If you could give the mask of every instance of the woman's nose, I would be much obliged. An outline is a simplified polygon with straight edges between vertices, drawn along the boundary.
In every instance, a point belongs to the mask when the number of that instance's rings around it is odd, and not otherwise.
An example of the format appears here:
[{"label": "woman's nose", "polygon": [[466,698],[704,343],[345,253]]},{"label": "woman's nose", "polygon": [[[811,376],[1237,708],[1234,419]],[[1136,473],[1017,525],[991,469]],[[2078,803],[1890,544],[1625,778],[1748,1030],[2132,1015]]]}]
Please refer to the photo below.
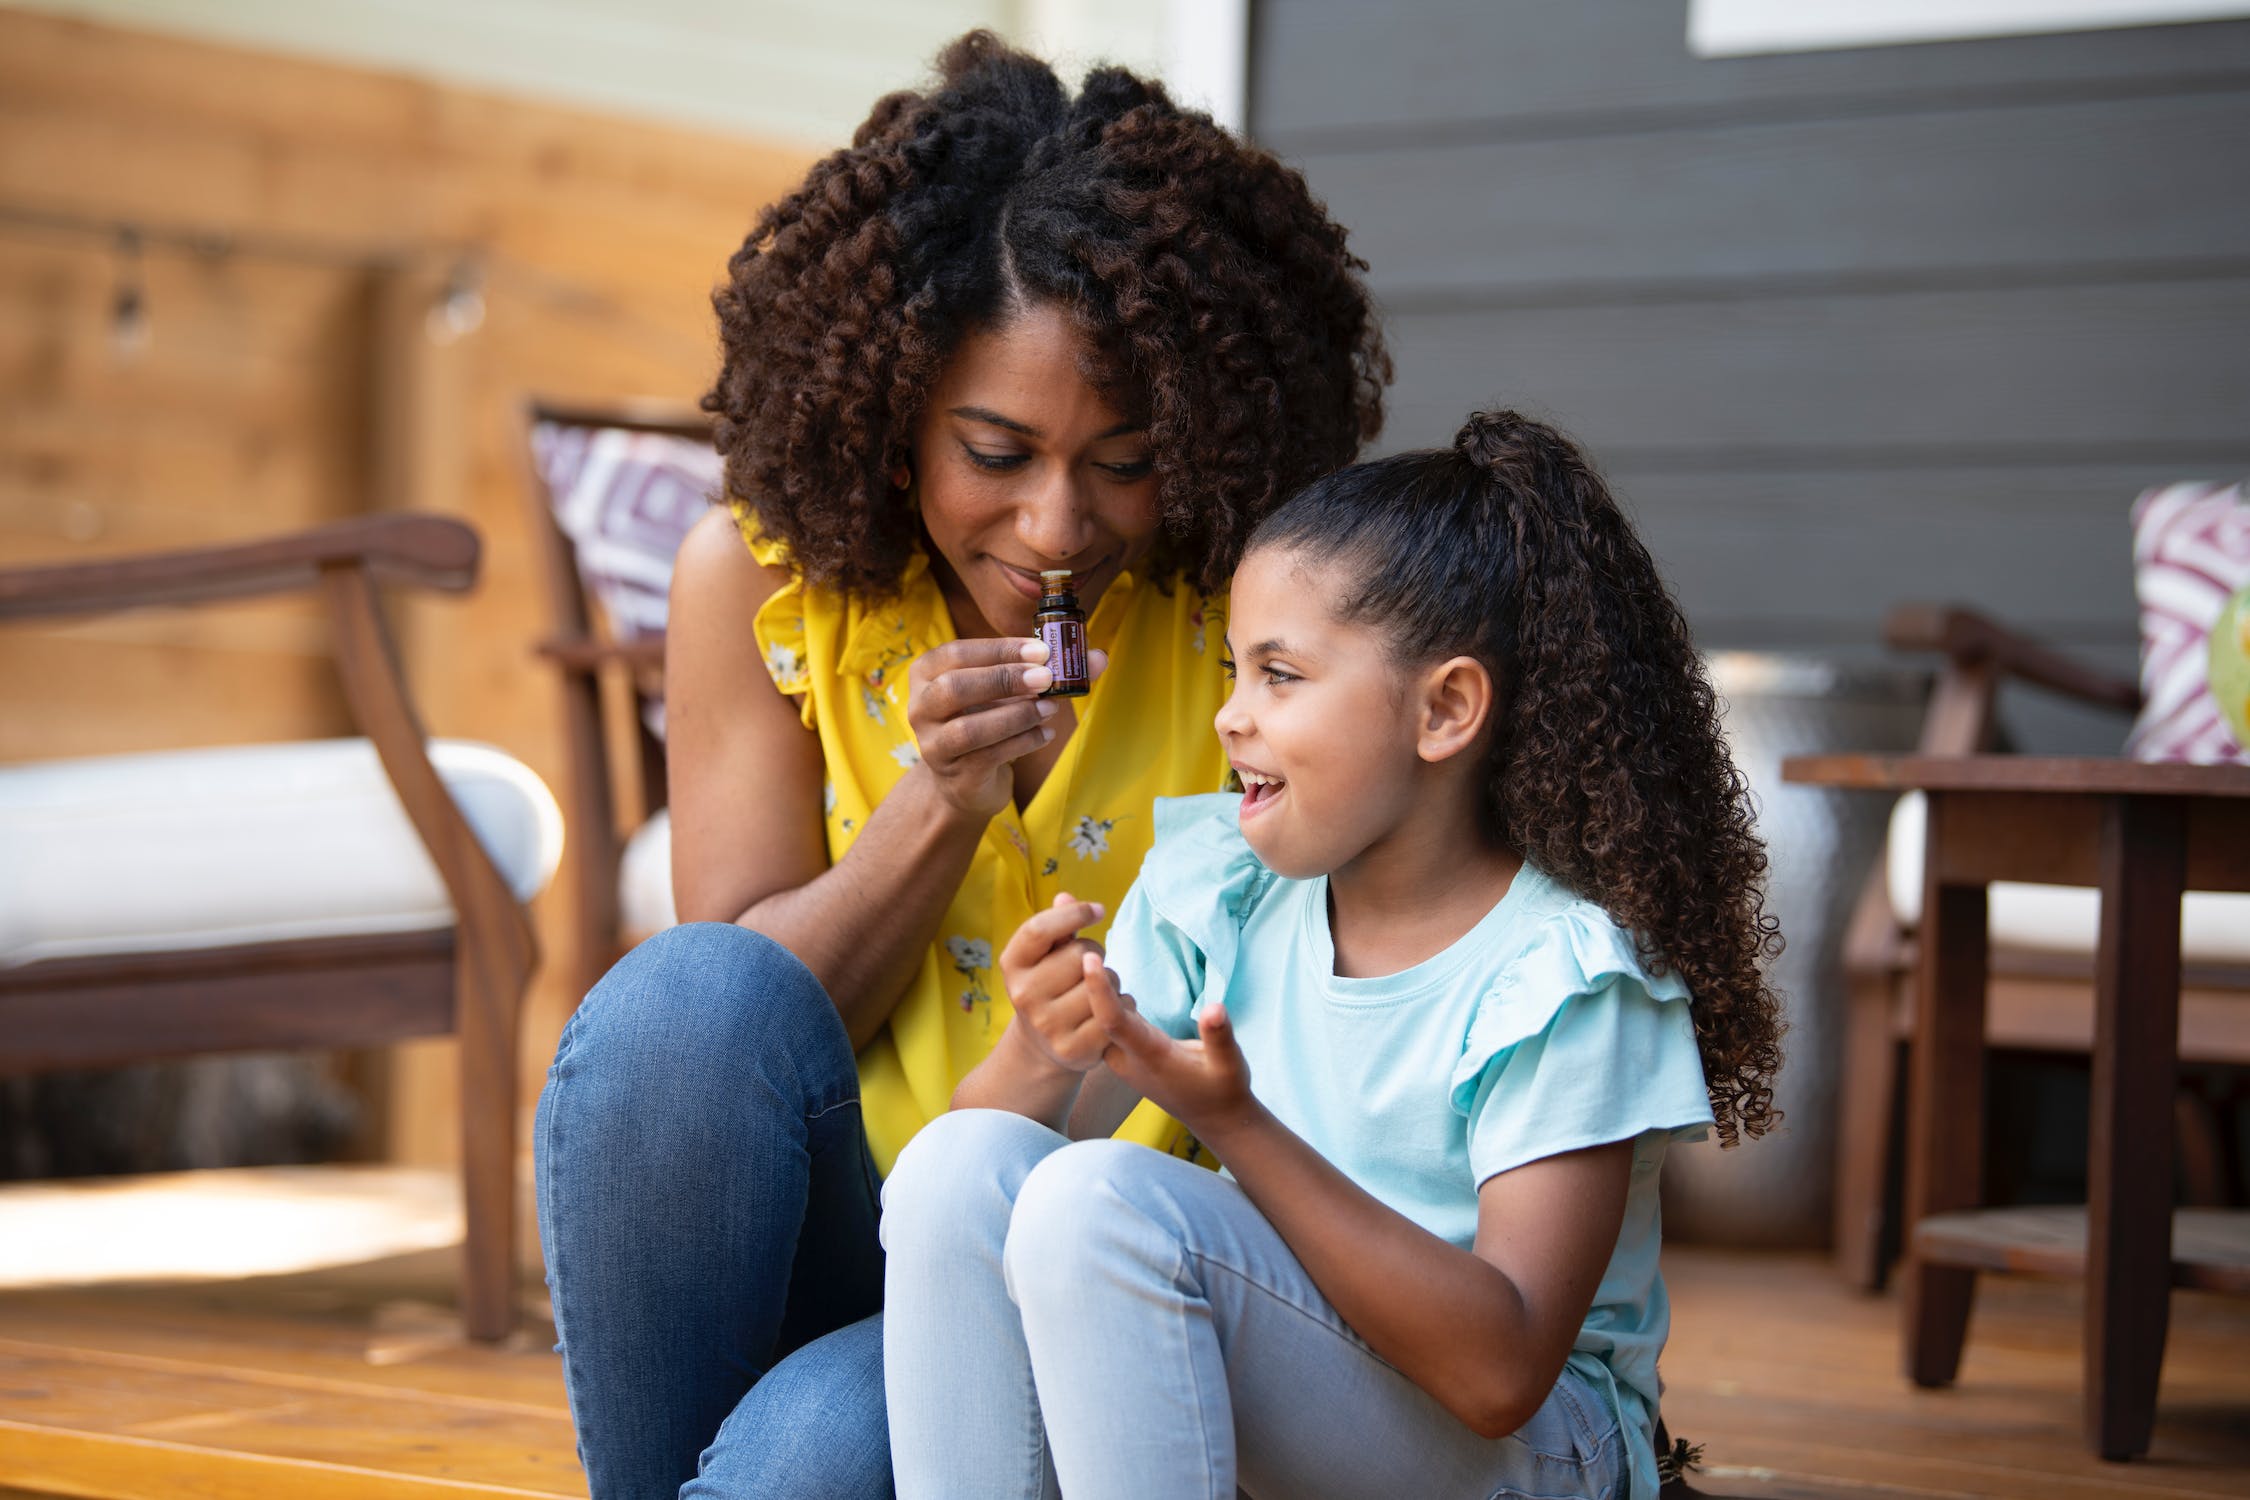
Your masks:
[{"label": "woman's nose", "polygon": [[1020,506],[1015,520],[1019,541],[1041,560],[1063,563],[1082,557],[1094,541],[1093,510],[1076,479],[1066,473],[1058,476]]}]

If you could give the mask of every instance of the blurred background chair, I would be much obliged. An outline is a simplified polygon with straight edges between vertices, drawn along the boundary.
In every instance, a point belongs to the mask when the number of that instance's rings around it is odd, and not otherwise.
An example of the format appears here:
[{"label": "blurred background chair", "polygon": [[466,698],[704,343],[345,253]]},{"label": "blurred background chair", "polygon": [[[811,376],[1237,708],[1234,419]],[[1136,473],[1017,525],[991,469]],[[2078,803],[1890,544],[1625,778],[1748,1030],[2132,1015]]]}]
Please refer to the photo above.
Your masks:
[{"label": "blurred background chair", "polygon": [[452,519],[390,513],[246,544],[56,566],[0,569],[0,622],[312,591],[324,599],[345,700],[363,739],[197,749],[0,767],[0,1074],[92,1067],[220,1051],[370,1047],[433,1034],[459,1037],[461,1149],[467,1232],[460,1306],[470,1336],[497,1340],[513,1327],[518,1030],[523,993],[539,958],[526,904],[547,884],[560,857],[562,819],[551,795],[530,769],[488,745],[427,739],[409,697],[375,592],[384,583],[459,593],[475,586],[480,548],[474,531]]},{"label": "blurred background chair", "polygon": [[[1913,1026],[1916,937],[1923,896],[1925,800],[1910,792],[1892,810],[1888,842],[1855,910],[1845,952],[1849,1000],[1840,1083],[1835,1239],[1839,1269],[1855,1285],[1877,1290],[1899,1248],[1896,1197],[1901,1171],[1902,1083]],[[1987,1049],[2086,1056],[2095,1030],[2094,962],[2099,928],[2097,893],[2090,888],[2001,882],[1991,886]],[[1894,651],[1936,654],[1944,658],[1918,749],[1926,755],[1967,755],[2002,748],[1994,703],[2003,680],[2013,678],[2130,717],[2142,704],[2134,682],[2094,670],[1967,609],[1917,605],[1897,609],[1885,624],[1885,640]],[[2182,1062],[2250,1067],[2250,895],[2195,892],[2182,907],[2179,1055]],[[2239,1084],[2212,1097],[2183,1084],[2176,1106],[2183,1174],[2191,1201],[2216,1207],[2238,1196],[2241,1174],[2230,1111],[2243,1098]]]},{"label": "blurred background chair", "polygon": [[678,544],[724,486],[708,418],[694,408],[650,402],[595,407],[534,400],[525,406],[526,491],[548,629],[535,650],[558,674],[567,771],[564,801],[570,836],[567,853],[577,949],[572,957],[568,993],[580,997],[632,945],[674,923],[665,770],[663,700],[664,628],[670,578]]}]

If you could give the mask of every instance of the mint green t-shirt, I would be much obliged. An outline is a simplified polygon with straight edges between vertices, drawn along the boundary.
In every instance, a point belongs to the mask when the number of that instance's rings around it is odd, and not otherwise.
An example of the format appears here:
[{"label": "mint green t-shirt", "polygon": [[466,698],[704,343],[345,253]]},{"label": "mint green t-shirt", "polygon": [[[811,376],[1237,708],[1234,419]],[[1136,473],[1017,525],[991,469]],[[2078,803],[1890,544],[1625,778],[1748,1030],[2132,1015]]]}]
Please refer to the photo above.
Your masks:
[{"label": "mint green t-shirt", "polygon": [[1198,1006],[1223,999],[1261,1102],[1334,1165],[1391,1208],[1465,1250],[1475,1242],[1478,1187],[1490,1177],[1543,1157],[1627,1139],[1634,1142],[1631,1183],[1621,1232],[1569,1363],[1612,1401],[1632,1455],[1634,1500],[1657,1494],[1653,1429],[1658,1393],[1656,1365],[1670,1318],[1659,1267],[1658,1173],[1670,1141],[1700,1139],[1713,1121],[1683,982],[1647,973],[1633,939],[1600,909],[1525,864],[1502,899],[1462,938],[1426,961],[1394,975],[1352,979],[1335,975],[1325,879],[1285,880],[1262,866],[1239,832],[1235,794],[1157,801],[1154,844],[1106,939],[1110,963],[1144,1015],[1175,1037],[1193,1037]]}]

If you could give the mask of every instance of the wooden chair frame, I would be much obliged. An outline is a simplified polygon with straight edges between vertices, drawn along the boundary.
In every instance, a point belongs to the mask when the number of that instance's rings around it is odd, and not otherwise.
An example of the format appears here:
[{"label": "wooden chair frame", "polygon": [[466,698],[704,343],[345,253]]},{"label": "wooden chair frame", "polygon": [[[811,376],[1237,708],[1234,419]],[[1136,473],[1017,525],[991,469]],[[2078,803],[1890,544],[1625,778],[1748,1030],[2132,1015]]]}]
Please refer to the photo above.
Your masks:
[{"label": "wooden chair frame", "polygon": [[454,927],[413,933],[279,941],[212,949],[45,961],[0,971],[0,1074],[108,1066],[214,1051],[370,1047],[421,1036],[456,1034],[461,1043],[460,1100],[467,1237],[462,1302],[465,1328],[475,1339],[500,1339],[514,1327],[518,1034],[523,994],[539,958],[532,923],[433,768],[376,595],[378,582],[461,594],[476,583],[480,543],[466,524],[433,516],[381,515],[252,543],[76,564],[0,570],[0,621],[101,613],[310,591],[325,599],[344,696],[357,728],[370,740],[423,846],[438,870],[456,915]]},{"label": "wooden chair frame", "polygon": [[[644,402],[599,406],[534,399],[523,405],[521,450],[530,530],[548,616],[548,631],[534,651],[557,671],[568,782],[563,795],[567,829],[565,860],[577,947],[571,958],[570,994],[582,997],[628,948],[617,897],[620,861],[632,828],[623,825],[619,808],[637,803],[640,819],[651,817],[667,805],[664,746],[639,717],[640,702],[663,694],[664,641],[661,636],[624,643],[609,637],[581,579],[574,544],[556,522],[551,491],[532,456],[531,432],[540,423],[649,432],[708,444],[713,436],[709,418],[692,408]],[[622,679],[631,692],[613,689],[607,702],[632,704],[631,725],[612,724],[605,710],[604,678]]]},{"label": "wooden chair frame", "polygon": [[[1917,947],[1914,935],[1900,927],[1889,900],[1886,861],[1880,857],[1855,907],[1845,942],[1847,1017],[1840,1085],[1834,1237],[1838,1268],[1850,1283],[1872,1291],[1882,1287],[1901,1235],[1890,1204],[1900,1177],[1901,1088],[1912,1038]],[[1916,604],[1896,609],[1885,622],[1885,643],[1894,650],[1944,656],[1917,753],[1958,757],[1997,749],[1996,697],[2001,682],[2011,677],[2126,716],[2142,704],[2137,683],[2092,669],[1965,608]],[[1998,948],[1991,953],[1985,1043],[1989,1049],[2086,1054],[2092,1049],[2095,1024],[2094,960]],[[2190,963],[2182,972],[2180,1056],[2185,1061],[2250,1063],[2250,969]],[[2186,1118],[2182,1145],[2193,1175],[2224,1175],[2209,1157],[2216,1147],[2202,1119]]]}]

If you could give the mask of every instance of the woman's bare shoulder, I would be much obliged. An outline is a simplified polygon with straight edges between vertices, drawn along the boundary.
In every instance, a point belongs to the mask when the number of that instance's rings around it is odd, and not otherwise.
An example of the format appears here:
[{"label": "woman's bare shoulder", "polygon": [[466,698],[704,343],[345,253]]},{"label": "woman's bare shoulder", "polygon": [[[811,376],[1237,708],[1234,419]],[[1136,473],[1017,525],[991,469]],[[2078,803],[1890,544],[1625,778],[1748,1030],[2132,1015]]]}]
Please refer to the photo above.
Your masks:
[{"label": "woman's bare shoulder", "polygon": [[672,585],[672,604],[675,618],[684,602],[694,616],[753,617],[765,601],[793,578],[788,568],[763,564],[751,553],[729,508],[716,505],[689,530],[678,551]]}]

